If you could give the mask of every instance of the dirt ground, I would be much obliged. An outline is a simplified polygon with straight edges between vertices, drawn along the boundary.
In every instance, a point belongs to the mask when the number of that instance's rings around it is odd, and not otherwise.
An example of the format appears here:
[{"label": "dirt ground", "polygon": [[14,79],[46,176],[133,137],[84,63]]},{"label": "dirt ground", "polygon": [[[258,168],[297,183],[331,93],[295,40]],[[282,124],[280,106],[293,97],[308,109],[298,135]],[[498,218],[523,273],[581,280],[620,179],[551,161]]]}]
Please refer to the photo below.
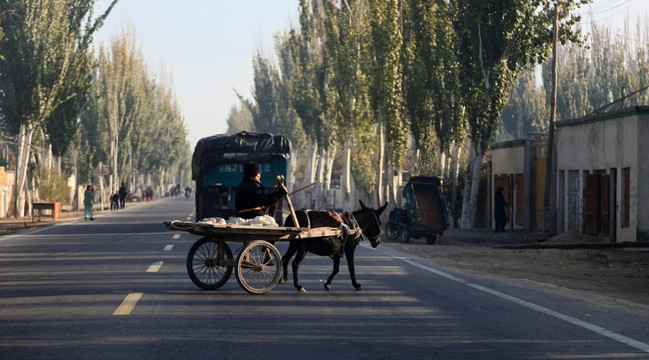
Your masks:
[{"label": "dirt ground", "polygon": [[391,241],[384,237],[381,245],[403,253],[427,258],[442,266],[479,274],[483,276],[504,278],[510,281],[532,286],[539,286],[552,290],[558,290],[576,297],[589,296],[610,303],[622,303],[626,306],[649,312],[649,248],[605,249],[507,249],[498,247],[505,245],[528,244],[564,244],[602,242],[599,239],[581,234],[568,233],[547,239],[541,234],[531,234],[519,232],[496,233],[492,230],[470,230],[448,229],[435,245],[428,245],[424,238],[412,239],[410,243],[404,244]]}]

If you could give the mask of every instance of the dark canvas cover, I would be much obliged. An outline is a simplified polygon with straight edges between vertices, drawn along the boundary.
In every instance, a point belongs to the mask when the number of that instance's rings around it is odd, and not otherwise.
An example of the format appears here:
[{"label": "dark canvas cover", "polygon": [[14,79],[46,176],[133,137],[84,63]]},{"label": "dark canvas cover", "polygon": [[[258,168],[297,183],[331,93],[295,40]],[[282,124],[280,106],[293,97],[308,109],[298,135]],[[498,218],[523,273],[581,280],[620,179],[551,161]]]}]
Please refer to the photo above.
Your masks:
[{"label": "dark canvas cover", "polygon": [[220,134],[200,139],[195,147],[192,159],[192,179],[195,181],[215,166],[221,164],[244,164],[252,161],[262,163],[268,162],[279,158],[288,159],[290,152],[290,143],[288,139],[281,135],[251,133],[247,132],[242,132],[232,135]]}]

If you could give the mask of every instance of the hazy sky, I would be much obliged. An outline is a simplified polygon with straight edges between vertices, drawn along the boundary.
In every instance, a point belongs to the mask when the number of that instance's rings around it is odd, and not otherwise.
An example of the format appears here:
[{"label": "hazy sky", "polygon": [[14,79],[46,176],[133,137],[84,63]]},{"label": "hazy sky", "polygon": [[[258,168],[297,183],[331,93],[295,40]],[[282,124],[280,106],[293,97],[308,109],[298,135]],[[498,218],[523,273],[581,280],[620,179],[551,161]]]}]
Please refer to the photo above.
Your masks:
[{"label": "hazy sky", "polygon": [[[239,104],[234,89],[249,99],[253,80],[252,61],[253,54],[260,48],[266,56],[272,56],[274,47],[273,35],[297,24],[297,0],[120,0],[95,38],[106,43],[127,24],[136,30],[136,40],[142,48],[150,68],[155,72],[164,71],[171,74],[176,95],[189,131],[189,140],[192,147],[203,137],[225,132],[227,128],[226,119],[232,105]],[[649,0],[596,0],[590,5],[595,23],[619,27],[626,18],[636,19],[639,15],[646,19],[649,12]],[[96,7],[98,13],[106,9],[111,0],[98,0]]]},{"label": "hazy sky", "polygon": [[[172,76],[176,95],[189,131],[189,140],[193,146],[203,137],[225,132],[227,128],[226,119],[232,105],[240,103],[233,89],[249,99],[253,76],[252,65],[253,54],[259,49],[270,56],[273,48],[273,35],[288,28],[291,23],[297,23],[297,0],[120,0],[95,38],[107,44],[114,35],[120,33],[126,24],[135,28],[137,41],[141,46],[150,68],[157,73],[162,68]],[[104,12],[111,0],[99,0],[96,5],[97,13]]]}]

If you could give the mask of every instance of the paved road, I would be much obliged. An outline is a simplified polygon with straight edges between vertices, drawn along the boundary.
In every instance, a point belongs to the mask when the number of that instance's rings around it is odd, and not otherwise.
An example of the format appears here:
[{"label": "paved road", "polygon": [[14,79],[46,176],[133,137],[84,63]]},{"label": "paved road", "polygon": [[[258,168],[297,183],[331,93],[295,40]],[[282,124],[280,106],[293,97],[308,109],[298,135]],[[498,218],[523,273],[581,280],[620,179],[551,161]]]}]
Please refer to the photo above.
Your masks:
[{"label": "paved road", "polygon": [[321,287],[331,269],[331,259],[309,255],[301,268],[301,283],[310,291],[298,294],[290,285],[279,285],[265,295],[252,295],[242,291],[234,277],[218,291],[203,291],[194,286],[185,272],[185,256],[198,235],[166,230],[163,220],[193,220],[193,200],[181,198],[156,201],[97,216],[95,221],[78,220],[0,238],[0,359],[195,359],[200,358],[247,359],[649,359],[649,319],[592,301],[564,298],[555,294],[455,272],[418,258],[364,246],[357,251],[357,273],[364,291],[353,290],[346,269],[337,276],[329,293]]}]

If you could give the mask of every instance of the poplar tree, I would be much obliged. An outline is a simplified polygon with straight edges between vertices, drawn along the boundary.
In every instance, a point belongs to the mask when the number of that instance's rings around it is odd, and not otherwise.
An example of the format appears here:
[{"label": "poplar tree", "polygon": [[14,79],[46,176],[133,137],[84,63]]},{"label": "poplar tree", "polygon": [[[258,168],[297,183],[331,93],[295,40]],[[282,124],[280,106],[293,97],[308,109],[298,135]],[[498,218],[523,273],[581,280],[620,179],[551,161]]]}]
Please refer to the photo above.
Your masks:
[{"label": "poplar tree", "polygon": [[[467,173],[463,201],[462,228],[470,228],[474,226],[478,195],[480,173],[484,153],[492,140],[502,111],[506,104],[508,93],[518,77],[529,64],[542,63],[549,55],[555,5],[560,1],[534,0],[500,0],[496,1],[470,0],[452,0],[451,4],[455,10],[454,28],[457,36],[456,55],[460,70],[461,93],[467,116],[472,144]],[[563,41],[577,39],[577,34],[572,27],[580,18],[571,14],[572,10],[591,1],[588,0],[576,0],[572,1],[561,1],[559,38]]]},{"label": "poplar tree", "polygon": [[399,12],[398,1],[394,0],[370,2],[370,47],[367,67],[370,80],[369,97],[375,118],[378,137],[378,158],[376,172],[376,199],[379,204],[385,201],[384,175],[386,167],[390,164],[395,168],[399,168],[405,154],[409,126],[402,114],[403,101],[400,53],[402,37],[399,21]]},{"label": "poplar tree", "polygon": [[[16,171],[16,182],[13,196],[14,216],[23,216],[27,191],[26,187],[27,171],[31,154],[31,149],[34,132],[42,129],[57,108],[73,98],[82,95],[74,91],[77,85],[70,81],[80,67],[79,63],[87,60],[86,55],[94,34],[117,1],[113,1],[104,14],[95,20],[91,19],[94,0],[17,0],[13,1],[0,1],[0,20],[8,40],[0,45],[0,53],[6,58],[0,65],[0,87],[3,91],[2,98],[3,115],[16,135],[16,141],[18,145]],[[82,72],[78,76],[87,76]],[[75,119],[75,114],[68,115]]]}]

